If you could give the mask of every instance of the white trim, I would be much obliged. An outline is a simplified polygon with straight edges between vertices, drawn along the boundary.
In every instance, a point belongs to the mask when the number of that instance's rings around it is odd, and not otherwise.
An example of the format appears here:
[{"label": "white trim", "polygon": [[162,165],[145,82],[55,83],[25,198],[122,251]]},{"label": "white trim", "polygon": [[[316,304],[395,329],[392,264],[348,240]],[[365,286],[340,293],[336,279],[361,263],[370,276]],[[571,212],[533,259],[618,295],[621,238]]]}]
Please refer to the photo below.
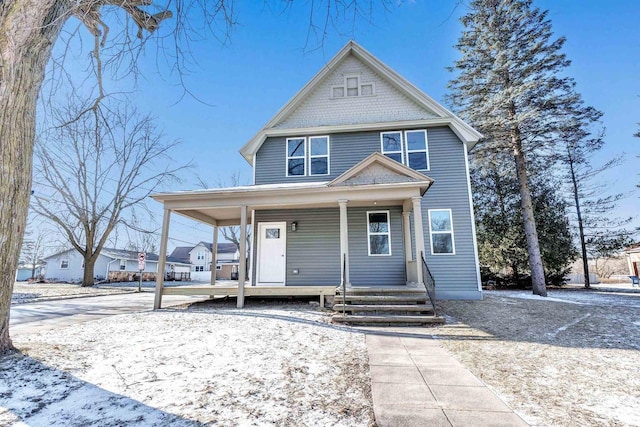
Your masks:
[{"label": "white trim", "polygon": [[[308,153],[309,165],[308,176],[323,176],[330,175],[330,163],[331,165],[330,156],[330,135],[322,135],[320,136],[311,136],[307,137],[308,147]],[[311,139],[320,139],[325,137],[326,141],[327,155],[312,155],[311,146]],[[327,158],[327,173],[323,174],[312,174],[312,158]]]},{"label": "white trim", "polygon": [[[294,177],[307,176],[307,137],[291,137],[286,139],[285,150],[286,148],[285,167],[286,177]],[[289,156],[289,142],[293,140],[303,140],[303,145],[302,145],[304,152],[303,156]],[[289,175],[289,160],[294,159],[300,159],[301,157],[303,160],[303,174],[299,175]]]},{"label": "white trim", "polygon": [[[430,160],[428,138],[428,133],[426,129],[416,129],[414,130],[404,130],[404,145],[406,153],[406,166],[411,168],[409,157],[409,153],[414,153],[425,152],[426,158],[426,169],[414,169],[421,171],[430,171]],[[417,133],[419,132],[423,132],[425,140],[425,148],[418,150],[410,150],[409,147],[407,133]]]},{"label": "white trim", "polygon": [[287,236],[287,221],[283,221],[279,222],[260,222],[254,227],[257,229],[258,239],[256,270],[256,286],[263,285],[275,286],[275,283],[279,286],[281,282],[259,282],[260,276],[260,256],[262,237],[260,226],[270,227],[269,226],[281,227],[282,232],[280,237],[283,239],[284,251],[284,257],[283,261],[284,269],[284,278],[281,287],[286,285],[287,270],[286,266],[287,244],[286,240]]},{"label": "white trim", "polygon": [[482,284],[480,268],[477,242],[476,229],[474,207],[473,203],[470,179],[469,161],[468,160],[467,145],[468,144],[464,143],[464,153],[465,161],[466,175],[468,190],[469,207],[470,211],[472,235],[474,255],[476,270],[478,286],[478,290],[482,293]]},{"label": "white trim", "polygon": [[216,266],[215,270],[217,271],[221,271],[222,269],[222,265],[218,264],[216,264]]},{"label": "white trim", "polygon": [[[378,211],[366,211],[367,218],[367,238],[368,252],[368,256],[392,256],[391,233],[390,210],[380,210]],[[371,254],[370,235],[384,235],[388,236],[388,243],[389,253],[385,254]],[[370,232],[370,214],[378,214],[382,213],[386,214],[387,220],[387,232]]]},{"label": "white trim", "polygon": [[[344,75],[344,97],[346,98],[350,98],[359,97],[360,95],[360,75],[358,74],[347,74],[349,75]],[[349,89],[347,81],[350,79],[356,79],[356,85],[355,90],[356,88],[357,94],[355,95],[348,95],[348,91]]]},{"label": "white trim", "polygon": [[[399,163],[406,165],[404,159],[405,159],[404,154],[405,153],[404,146],[404,136],[403,131],[397,130],[392,131],[388,131],[380,132],[380,145],[382,154],[388,157],[387,154],[396,154],[399,152],[401,155],[401,159]],[[385,151],[384,146],[384,134],[400,134],[400,148],[398,152],[398,150],[390,151]]]},{"label": "white trim", "polygon": [[[431,255],[438,256],[448,256],[456,254],[455,246],[454,227],[452,215],[452,209],[448,208],[441,208],[439,209],[428,209],[429,235],[430,241]],[[433,246],[433,234],[451,234],[452,244],[452,253],[434,253]],[[451,231],[432,231],[431,212],[444,212],[444,211],[448,212],[449,216]]]},{"label": "white trim", "polygon": [[252,173],[252,177],[253,181],[252,184],[255,185],[256,183],[256,162],[257,154],[256,152],[253,156],[252,161],[252,169],[253,167]]},{"label": "white trim", "polygon": [[[67,258],[60,260],[60,267],[58,267],[62,270],[68,270],[69,268],[69,259]],[[65,267],[63,267],[63,263],[66,262],[67,266]]]}]

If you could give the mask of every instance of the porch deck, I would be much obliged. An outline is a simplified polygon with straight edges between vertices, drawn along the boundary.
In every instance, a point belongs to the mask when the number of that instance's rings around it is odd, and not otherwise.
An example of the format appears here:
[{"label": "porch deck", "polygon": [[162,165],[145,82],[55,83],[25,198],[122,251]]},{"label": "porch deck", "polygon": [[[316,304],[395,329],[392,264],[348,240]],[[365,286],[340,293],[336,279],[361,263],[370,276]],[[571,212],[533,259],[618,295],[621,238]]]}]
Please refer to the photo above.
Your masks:
[{"label": "porch deck", "polygon": [[[325,307],[325,296],[335,296],[335,286],[253,286],[247,283],[244,288],[244,296],[318,296],[320,299],[320,306]],[[221,285],[197,285],[191,286],[169,287],[162,289],[162,295],[208,295],[212,297],[238,296],[238,287],[237,283],[226,283]]]}]

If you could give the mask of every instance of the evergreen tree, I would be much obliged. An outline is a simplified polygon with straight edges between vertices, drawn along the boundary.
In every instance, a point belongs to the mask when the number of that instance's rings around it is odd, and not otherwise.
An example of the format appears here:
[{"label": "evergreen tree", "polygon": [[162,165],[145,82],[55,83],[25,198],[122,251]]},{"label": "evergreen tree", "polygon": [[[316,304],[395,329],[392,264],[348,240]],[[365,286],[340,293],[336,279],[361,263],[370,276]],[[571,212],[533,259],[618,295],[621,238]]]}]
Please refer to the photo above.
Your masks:
[{"label": "evergreen tree", "polygon": [[523,225],[534,293],[546,296],[546,286],[530,185],[527,161],[551,148],[560,123],[563,118],[561,111],[572,84],[572,79],[559,75],[570,63],[561,51],[565,41],[563,37],[554,39],[547,13],[532,6],[531,0],[473,0],[470,5],[471,11],[461,19],[465,28],[457,46],[463,56],[450,68],[459,75],[450,82],[451,100],[463,116],[486,137],[475,148],[475,156],[484,164],[499,153],[504,157],[508,155],[515,164]]}]

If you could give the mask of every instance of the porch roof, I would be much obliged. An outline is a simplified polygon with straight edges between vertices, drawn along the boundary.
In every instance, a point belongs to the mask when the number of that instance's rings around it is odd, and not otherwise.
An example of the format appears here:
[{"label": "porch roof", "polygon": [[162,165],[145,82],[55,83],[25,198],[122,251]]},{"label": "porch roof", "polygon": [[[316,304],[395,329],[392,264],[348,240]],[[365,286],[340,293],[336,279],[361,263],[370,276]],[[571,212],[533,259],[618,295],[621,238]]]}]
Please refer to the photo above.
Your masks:
[{"label": "porch roof", "polygon": [[240,225],[240,211],[242,206],[255,210],[290,208],[296,209],[309,208],[338,207],[338,201],[345,200],[352,206],[367,206],[379,204],[388,206],[403,205],[407,210],[411,210],[411,197],[421,197],[434,181],[429,177],[376,152],[331,181],[325,182],[283,183],[244,186],[153,194],[151,198],[164,204],[165,208],[200,222],[220,226]]}]

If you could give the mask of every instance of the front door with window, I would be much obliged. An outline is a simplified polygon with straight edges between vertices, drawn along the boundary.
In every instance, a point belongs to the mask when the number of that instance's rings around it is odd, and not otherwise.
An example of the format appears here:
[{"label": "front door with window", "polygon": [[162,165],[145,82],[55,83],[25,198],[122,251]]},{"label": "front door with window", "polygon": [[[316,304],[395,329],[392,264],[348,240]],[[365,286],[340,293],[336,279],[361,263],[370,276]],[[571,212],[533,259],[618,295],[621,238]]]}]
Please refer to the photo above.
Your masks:
[{"label": "front door with window", "polygon": [[258,244],[257,248],[258,254],[257,277],[257,285],[284,285],[286,274],[286,222],[279,222],[275,223],[258,223]]}]

